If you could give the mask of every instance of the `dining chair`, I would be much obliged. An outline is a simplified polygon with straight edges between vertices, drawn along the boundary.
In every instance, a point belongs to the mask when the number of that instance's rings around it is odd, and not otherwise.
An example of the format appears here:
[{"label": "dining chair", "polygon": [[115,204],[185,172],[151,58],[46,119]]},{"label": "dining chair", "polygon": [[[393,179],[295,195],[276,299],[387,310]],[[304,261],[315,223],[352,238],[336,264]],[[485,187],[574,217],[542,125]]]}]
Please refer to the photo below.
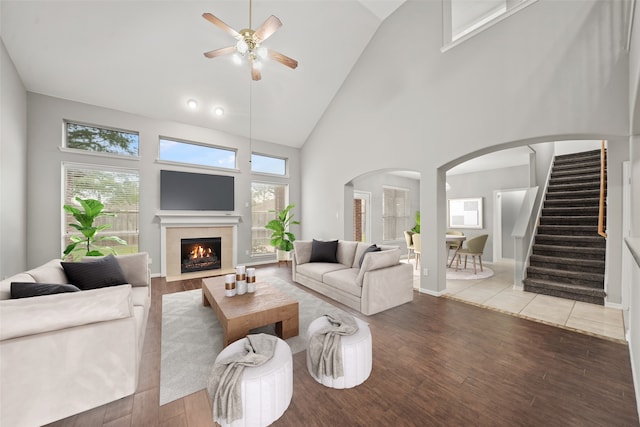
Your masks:
[{"label": "dining chair", "polygon": [[461,261],[461,255],[465,257],[464,267],[466,270],[467,260],[467,256],[472,256],[474,267],[474,274],[477,274],[475,257],[478,257],[480,266],[481,273],[483,270],[481,256],[482,256],[488,237],[487,233],[467,240],[465,246],[458,250],[457,255],[456,270],[457,272],[459,264]]},{"label": "dining chair", "polygon": [[421,248],[421,237],[420,233],[414,233],[412,237],[413,245],[413,250],[415,254],[416,258],[415,268],[418,269],[418,264],[420,260]]},{"label": "dining chair", "polygon": [[409,231],[404,231],[404,234],[406,242],[408,254],[407,255],[407,260],[411,260],[411,251],[414,249],[412,236],[416,233]]},{"label": "dining chair", "polygon": [[[453,248],[454,252],[454,259],[456,255],[455,251],[459,250],[462,245],[462,241],[458,241],[456,242],[449,242],[447,245],[447,261],[449,258],[450,252]],[[448,235],[460,236],[464,236],[463,232],[456,230],[452,230],[450,229],[446,231],[447,236]]]}]

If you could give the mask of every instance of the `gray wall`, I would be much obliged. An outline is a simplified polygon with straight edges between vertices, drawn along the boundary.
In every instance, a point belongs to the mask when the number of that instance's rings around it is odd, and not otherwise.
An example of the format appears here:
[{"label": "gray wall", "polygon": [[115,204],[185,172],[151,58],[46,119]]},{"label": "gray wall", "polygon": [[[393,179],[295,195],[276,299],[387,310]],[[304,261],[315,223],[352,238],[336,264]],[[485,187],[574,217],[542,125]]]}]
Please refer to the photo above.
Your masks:
[{"label": "gray wall", "polygon": [[[482,259],[487,262],[493,262],[494,228],[494,191],[499,190],[527,188],[529,183],[529,165],[524,165],[485,171],[455,175],[447,175],[447,181],[451,187],[446,194],[447,199],[482,197],[483,201],[483,229],[457,229],[463,232],[468,239],[483,234],[489,234]],[[435,234],[431,234],[431,238],[436,238]]]},{"label": "gray wall", "polygon": [[4,278],[24,270],[27,262],[27,223],[26,219],[27,207],[26,185],[27,169],[27,96],[26,91],[14,65],[6,50],[4,43],[0,41],[0,91],[1,95],[0,114],[0,231],[0,278]]},{"label": "gray wall", "polygon": [[[235,200],[236,214],[242,217],[238,230],[238,262],[245,264],[264,261],[265,258],[253,259],[245,253],[250,250],[251,234],[250,184],[252,179],[249,161],[249,143],[245,138],[233,136],[217,131],[169,121],[156,120],[123,112],[36,94],[28,93],[28,160],[30,171],[27,190],[29,210],[27,216],[28,231],[27,242],[30,252],[28,266],[38,265],[61,254],[62,197],[61,192],[61,165],[63,161],[87,164],[96,164],[137,169],[140,175],[140,214],[139,223],[140,233],[139,244],[140,250],[148,252],[153,260],[151,268],[153,274],[160,273],[160,226],[156,215],[159,210],[159,177],[161,169],[189,170],[204,172],[199,168],[175,167],[157,162],[159,136],[163,136],[224,146],[237,149],[237,163],[239,172],[231,173],[221,170],[210,172],[235,176],[236,188]],[[61,150],[63,119],[129,130],[138,131],[140,138],[140,160],[124,159],[75,153]],[[290,182],[290,202],[298,204],[300,200],[299,149],[257,141],[252,141],[252,151],[288,158],[290,162],[290,179],[274,179],[256,175],[255,180]],[[298,228],[294,227],[292,231],[297,234]]]}]

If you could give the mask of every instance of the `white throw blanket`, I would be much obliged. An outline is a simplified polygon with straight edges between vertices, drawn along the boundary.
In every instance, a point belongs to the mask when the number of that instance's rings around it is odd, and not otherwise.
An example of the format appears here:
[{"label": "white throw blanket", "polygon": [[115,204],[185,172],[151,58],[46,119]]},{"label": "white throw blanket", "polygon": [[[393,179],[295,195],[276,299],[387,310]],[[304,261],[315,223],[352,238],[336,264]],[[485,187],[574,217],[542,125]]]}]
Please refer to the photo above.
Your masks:
[{"label": "white throw blanket", "polygon": [[352,335],[358,330],[358,326],[353,316],[340,312],[324,315],[331,324],[317,331],[310,337],[309,348],[312,370],[316,377],[329,376],[333,378],[338,378],[344,376],[342,359],[341,336],[346,335]]},{"label": "white throw blanket", "polygon": [[266,334],[254,334],[246,337],[244,352],[234,354],[229,357],[214,364],[208,383],[207,390],[212,401],[213,413],[213,419],[224,419],[230,423],[243,417],[241,390],[241,377],[245,367],[259,366],[265,363],[273,357],[278,337]]}]

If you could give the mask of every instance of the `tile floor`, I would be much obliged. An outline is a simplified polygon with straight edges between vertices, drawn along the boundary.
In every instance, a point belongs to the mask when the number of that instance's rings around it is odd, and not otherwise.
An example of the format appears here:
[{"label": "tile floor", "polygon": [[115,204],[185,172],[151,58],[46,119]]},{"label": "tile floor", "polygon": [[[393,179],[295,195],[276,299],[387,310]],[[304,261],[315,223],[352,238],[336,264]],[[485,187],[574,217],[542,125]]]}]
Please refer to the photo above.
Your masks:
[{"label": "tile floor", "polygon": [[[588,334],[626,343],[622,310],[517,290],[513,288],[513,280],[514,268],[513,261],[503,260],[486,266],[494,271],[494,275],[490,278],[478,280],[447,280],[447,297],[469,303],[536,321],[542,322]],[[417,272],[414,276],[414,287],[419,288],[419,277]]]}]

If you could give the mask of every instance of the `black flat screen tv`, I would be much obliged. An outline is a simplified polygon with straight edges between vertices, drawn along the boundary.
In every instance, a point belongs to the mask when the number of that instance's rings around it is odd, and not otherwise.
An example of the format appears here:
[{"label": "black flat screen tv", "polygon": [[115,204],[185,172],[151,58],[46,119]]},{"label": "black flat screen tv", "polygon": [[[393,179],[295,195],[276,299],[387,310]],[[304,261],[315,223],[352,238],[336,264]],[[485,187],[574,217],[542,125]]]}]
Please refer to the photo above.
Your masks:
[{"label": "black flat screen tv", "polygon": [[160,185],[161,195],[161,210],[200,210],[223,211],[234,211],[234,177],[165,170],[161,170]]}]

